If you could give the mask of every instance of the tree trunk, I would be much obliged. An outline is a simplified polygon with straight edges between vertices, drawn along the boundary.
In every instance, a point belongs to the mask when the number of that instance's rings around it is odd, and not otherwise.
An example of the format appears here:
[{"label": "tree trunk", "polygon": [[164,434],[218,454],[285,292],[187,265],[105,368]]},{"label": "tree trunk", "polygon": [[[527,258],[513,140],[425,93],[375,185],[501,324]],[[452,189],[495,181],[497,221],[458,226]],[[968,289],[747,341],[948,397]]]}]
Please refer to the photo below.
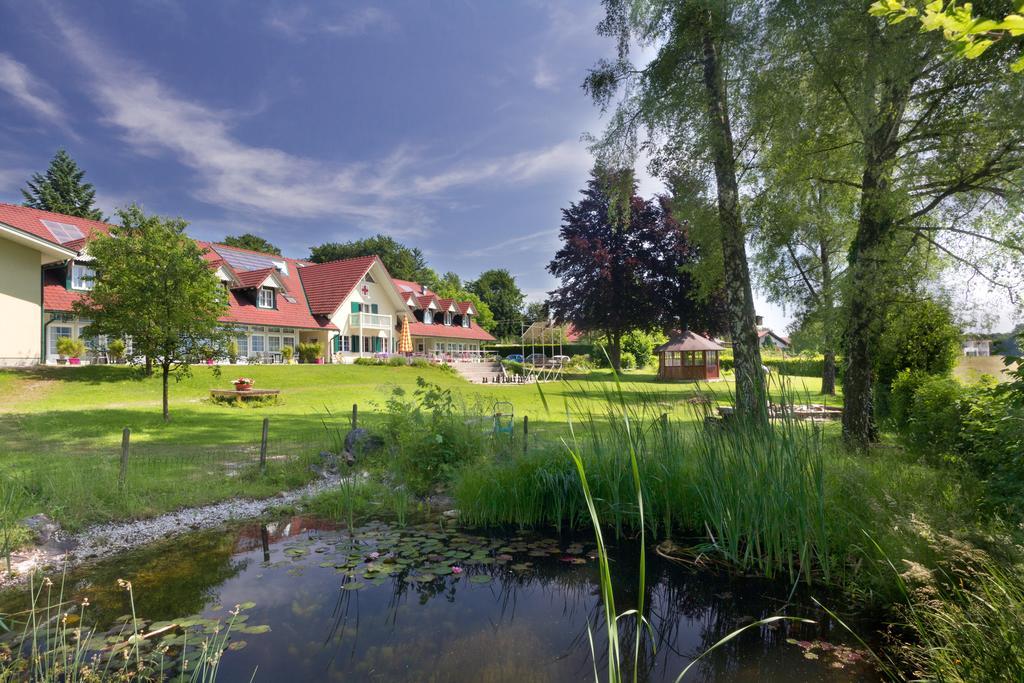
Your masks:
[{"label": "tree trunk", "polygon": [[703,79],[707,100],[709,135],[716,179],[726,295],[734,355],[734,370],[736,378],[736,414],[767,424],[767,396],[755,320],[755,315],[745,243],[745,237],[741,220],[732,133],[728,110],[727,93],[711,14],[704,13],[703,44]]},{"label": "tree trunk", "polygon": [[822,270],[822,274],[820,303],[825,309],[822,322],[823,328],[823,347],[824,356],[820,394],[834,396],[836,392],[835,386],[836,374],[835,351],[835,333],[834,328],[836,323],[835,306],[830,259],[827,241],[823,238],[819,243],[819,256]]},{"label": "tree trunk", "polygon": [[609,344],[608,352],[609,354],[609,359],[613,369],[617,372],[621,372],[621,333],[608,334]]},{"label": "tree trunk", "polygon": [[145,363],[145,376],[150,377],[153,375],[153,366],[152,359],[147,356]]},{"label": "tree trunk", "polygon": [[162,414],[165,422],[169,421],[169,375],[170,365],[166,362],[162,364]]}]

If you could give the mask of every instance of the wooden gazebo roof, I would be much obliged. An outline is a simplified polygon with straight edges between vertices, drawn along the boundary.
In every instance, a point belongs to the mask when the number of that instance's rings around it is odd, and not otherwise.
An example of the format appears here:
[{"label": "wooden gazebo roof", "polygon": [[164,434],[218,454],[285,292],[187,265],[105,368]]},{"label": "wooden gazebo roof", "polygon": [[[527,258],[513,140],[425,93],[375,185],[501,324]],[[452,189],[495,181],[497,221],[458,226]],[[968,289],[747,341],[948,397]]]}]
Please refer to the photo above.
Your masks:
[{"label": "wooden gazebo roof", "polygon": [[674,335],[665,343],[655,348],[654,353],[660,353],[668,351],[721,351],[725,349],[716,343],[704,337],[687,330],[681,333]]}]

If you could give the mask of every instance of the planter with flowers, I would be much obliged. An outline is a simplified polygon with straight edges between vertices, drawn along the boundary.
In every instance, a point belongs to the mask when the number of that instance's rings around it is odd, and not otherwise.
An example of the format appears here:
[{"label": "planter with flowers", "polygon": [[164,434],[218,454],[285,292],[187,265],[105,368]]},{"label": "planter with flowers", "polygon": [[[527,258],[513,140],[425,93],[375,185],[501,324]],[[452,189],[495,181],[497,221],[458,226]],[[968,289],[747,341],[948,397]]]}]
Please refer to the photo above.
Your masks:
[{"label": "planter with flowers", "polygon": [[80,357],[85,354],[86,348],[84,342],[80,339],[74,339],[67,337],[59,337],[56,343],[57,350],[60,357],[59,362],[66,362],[71,365],[81,365]]},{"label": "planter with flowers", "polygon": [[251,378],[241,377],[232,381],[236,391],[248,391],[252,389],[254,382]]}]

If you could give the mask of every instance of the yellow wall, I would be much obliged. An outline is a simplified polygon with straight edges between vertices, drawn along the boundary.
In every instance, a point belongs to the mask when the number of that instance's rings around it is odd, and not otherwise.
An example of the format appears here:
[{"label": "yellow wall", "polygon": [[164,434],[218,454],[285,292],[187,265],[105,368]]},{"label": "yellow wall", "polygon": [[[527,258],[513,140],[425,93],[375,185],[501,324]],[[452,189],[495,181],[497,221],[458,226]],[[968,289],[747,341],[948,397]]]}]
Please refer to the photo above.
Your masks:
[{"label": "yellow wall", "polygon": [[41,257],[39,252],[0,237],[0,365],[21,365],[38,363],[40,356],[41,314]]}]

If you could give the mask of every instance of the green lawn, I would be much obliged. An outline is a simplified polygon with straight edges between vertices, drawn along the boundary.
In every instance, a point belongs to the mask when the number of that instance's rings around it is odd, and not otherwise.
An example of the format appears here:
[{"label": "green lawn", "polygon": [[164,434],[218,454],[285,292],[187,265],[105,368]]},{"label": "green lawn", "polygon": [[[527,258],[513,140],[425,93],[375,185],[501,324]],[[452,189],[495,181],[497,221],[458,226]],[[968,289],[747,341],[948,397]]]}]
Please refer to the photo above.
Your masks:
[{"label": "green lawn", "polygon": [[[532,439],[558,438],[565,432],[565,401],[602,411],[600,397],[616,386],[610,371],[598,372],[542,386],[551,412],[545,410],[539,390],[533,385],[471,385],[452,373],[436,368],[295,365],[281,366],[224,367],[219,377],[208,367],[196,367],[193,376],[171,385],[171,421],[165,424],[160,417],[160,379],[141,377],[137,370],[124,367],[58,367],[0,371],[0,474],[21,479],[32,493],[31,511],[45,510],[72,527],[112,519],[145,516],[240,495],[265,496],[303,483],[312,477],[309,467],[324,446],[323,419],[348,420],[353,404],[358,404],[361,423],[373,427],[394,387],[414,392],[419,376],[450,389],[469,404],[480,403],[488,415],[495,400],[512,402],[517,420],[529,415]],[[634,372],[622,377],[622,391],[633,400],[652,400],[678,420],[695,419],[687,400],[702,391],[727,402],[734,385],[728,381],[700,385],[656,382],[652,372]],[[253,377],[257,387],[281,389],[281,403],[257,408],[237,408],[209,402],[209,389],[230,387],[230,380],[239,375]],[[127,485],[119,492],[117,486],[122,428],[132,429],[132,446]],[[256,473],[262,418],[270,417],[270,469],[264,477]],[[793,391],[811,401],[821,401],[816,378],[791,378]]]}]

